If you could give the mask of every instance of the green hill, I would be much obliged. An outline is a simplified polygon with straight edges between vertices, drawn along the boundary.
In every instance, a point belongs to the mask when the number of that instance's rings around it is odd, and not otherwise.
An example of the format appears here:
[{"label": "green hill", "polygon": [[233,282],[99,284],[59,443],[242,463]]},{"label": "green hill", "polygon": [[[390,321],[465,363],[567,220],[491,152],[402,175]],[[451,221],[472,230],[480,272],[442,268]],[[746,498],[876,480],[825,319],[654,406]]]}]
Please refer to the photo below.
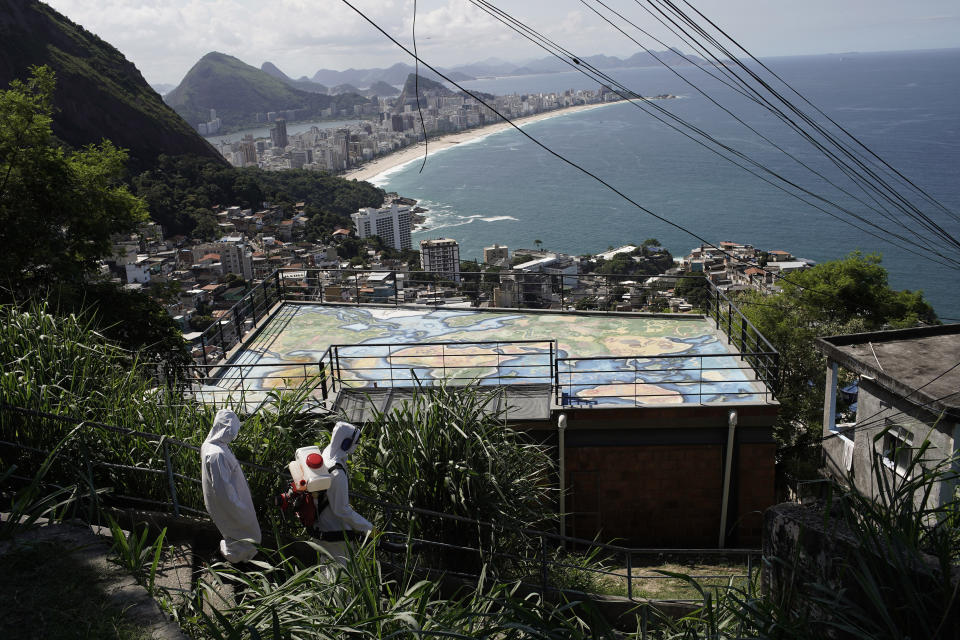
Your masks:
[{"label": "green hill", "polygon": [[6,87],[12,79],[27,79],[30,65],[48,65],[57,73],[57,82],[54,103],[57,112],[53,121],[53,133],[69,145],[76,147],[109,139],[119,146],[129,150],[131,168],[138,169],[151,165],[159,154],[176,155],[187,154],[204,157],[223,163],[223,158],[168,106],[146,82],[138,70],[115,48],[44,4],[35,0],[0,0],[0,86]]},{"label": "green hill", "polygon": [[256,113],[298,110],[297,118],[319,116],[323,110],[333,106],[334,110],[349,109],[351,113],[354,105],[368,102],[365,98],[354,94],[331,96],[303,91],[292,87],[282,80],[226,54],[212,52],[207,54],[194,65],[176,88],[164,97],[167,103],[193,126],[210,119],[210,109],[214,109],[226,130],[257,123]]}]

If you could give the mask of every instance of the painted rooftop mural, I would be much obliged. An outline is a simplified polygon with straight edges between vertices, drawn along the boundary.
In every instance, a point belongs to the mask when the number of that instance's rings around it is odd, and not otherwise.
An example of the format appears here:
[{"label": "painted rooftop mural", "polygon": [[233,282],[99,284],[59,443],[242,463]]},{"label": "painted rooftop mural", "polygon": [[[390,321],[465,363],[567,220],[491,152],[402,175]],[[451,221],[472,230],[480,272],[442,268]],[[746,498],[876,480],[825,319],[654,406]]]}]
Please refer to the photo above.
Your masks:
[{"label": "painted rooftop mural", "polygon": [[[724,341],[705,320],[698,318],[599,316],[572,314],[499,312],[453,309],[423,309],[289,304],[282,307],[263,330],[235,356],[232,363],[253,365],[233,370],[221,385],[241,385],[248,390],[262,390],[279,384],[282,377],[299,377],[316,366],[331,345],[336,345],[336,361],[331,361],[344,385],[368,388],[431,383],[443,379],[483,385],[558,383],[564,404],[642,404],[646,405],[764,399],[765,388],[745,362],[730,354]],[[257,365],[274,365],[267,377]],[[244,369],[248,371],[242,383],[237,379]]]}]

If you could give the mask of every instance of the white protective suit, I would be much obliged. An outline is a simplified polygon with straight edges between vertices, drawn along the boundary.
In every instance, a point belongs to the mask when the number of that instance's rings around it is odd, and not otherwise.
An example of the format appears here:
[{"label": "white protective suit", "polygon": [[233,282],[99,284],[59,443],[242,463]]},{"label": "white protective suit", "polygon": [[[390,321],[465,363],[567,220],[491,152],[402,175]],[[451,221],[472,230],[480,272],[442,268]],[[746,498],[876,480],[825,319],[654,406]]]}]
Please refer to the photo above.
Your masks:
[{"label": "white protective suit", "polygon": [[[360,432],[354,425],[344,422],[337,422],[332,431],[330,443],[322,452],[324,464],[331,474],[331,483],[326,492],[328,504],[318,516],[314,524],[315,528],[321,532],[334,533],[353,531],[367,533],[373,530],[373,526],[369,521],[353,510],[349,503],[349,481],[345,466],[348,458],[356,448]],[[347,547],[345,542],[335,541],[324,541],[320,544],[342,565],[346,565]]]},{"label": "white protective suit", "polygon": [[213,426],[200,449],[202,473],[202,490],[206,508],[223,537],[220,546],[221,554],[230,562],[243,562],[251,559],[258,553],[255,544],[261,543],[261,534],[249,488],[238,461],[228,446],[236,437],[240,428],[240,421],[236,414],[229,410],[220,410],[216,415]]}]

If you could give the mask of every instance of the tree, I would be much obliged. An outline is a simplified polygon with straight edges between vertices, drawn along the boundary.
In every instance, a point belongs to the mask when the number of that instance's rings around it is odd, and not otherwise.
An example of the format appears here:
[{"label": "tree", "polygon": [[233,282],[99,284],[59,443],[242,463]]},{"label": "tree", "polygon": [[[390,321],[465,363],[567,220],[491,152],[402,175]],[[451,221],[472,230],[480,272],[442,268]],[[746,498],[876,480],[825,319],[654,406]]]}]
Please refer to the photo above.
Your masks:
[{"label": "tree", "polygon": [[543,242],[539,239],[535,239],[534,242],[538,250],[542,247]]},{"label": "tree", "polygon": [[695,308],[701,310],[705,309],[710,297],[710,293],[709,286],[706,279],[702,273],[697,273],[689,271],[683,275],[690,276],[700,276],[698,277],[688,277],[679,279],[676,284],[674,290],[675,295],[683,298]]},{"label": "tree", "polygon": [[[811,269],[790,274],[789,278],[780,280],[781,292],[772,296],[764,296],[756,292],[745,292],[738,297],[738,302],[746,316],[779,352],[781,373],[780,412],[774,435],[780,447],[792,447],[792,451],[804,451],[804,444],[816,442],[820,435],[825,376],[825,360],[813,347],[814,339],[822,336],[915,326],[922,323],[937,323],[936,313],[920,292],[893,290],[889,285],[887,272],[881,265],[881,256],[853,252],[844,259],[823,263]],[[790,457],[789,472],[802,476],[811,468],[812,460]]]},{"label": "tree", "polygon": [[112,252],[111,234],[129,232],[147,219],[145,202],[131,194],[123,183],[127,153],[107,141],[75,151],[64,150],[52,135],[54,74],[48,67],[32,67],[27,82],[13,80],[9,89],[0,91],[0,247],[0,271],[5,279],[0,294],[25,306],[32,299],[49,299],[56,314],[90,313],[100,333],[130,350],[140,351],[152,361],[167,360],[184,363],[189,359],[177,326],[161,306],[144,294],[123,291],[110,283],[88,282],[102,260]]},{"label": "tree", "polygon": [[75,151],[68,151],[57,145],[52,133],[54,73],[45,67],[31,67],[31,77],[25,82],[14,80],[9,89],[0,91],[0,247],[0,272],[11,279],[14,287],[29,290],[37,285],[55,282],[79,282],[97,268],[98,261],[111,254],[111,234],[131,231],[147,219],[145,202],[131,194],[122,182],[128,154],[107,141]]}]

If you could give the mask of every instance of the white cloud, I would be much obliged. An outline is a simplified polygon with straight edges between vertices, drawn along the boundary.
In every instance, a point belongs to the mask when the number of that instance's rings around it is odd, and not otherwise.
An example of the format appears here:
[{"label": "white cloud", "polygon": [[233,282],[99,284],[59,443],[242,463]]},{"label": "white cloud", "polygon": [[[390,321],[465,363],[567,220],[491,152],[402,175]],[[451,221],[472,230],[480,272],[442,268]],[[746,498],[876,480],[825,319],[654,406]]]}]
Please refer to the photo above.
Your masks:
[{"label": "white cloud", "polygon": [[[340,0],[46,0],[53,7],[120,49],[151,82],[176,83],[205,52],[222,51],[257,67],[268,59],[292,76],[311,75],[320,68],[385,66],[410,59]],[[955,0],[915,0],[914,4],[891,0],[812,0],[799,4],[770,3],[759,0],[698,0],[695,5],[760,55],[846,50],[841,43],[850,42],[861,48],[886,49],[960,45],[955,26]],[[495,57],[519,60],[547,55],[465,0],[418,0],[417,43],[421,55],[433,65],[448,66]],[[578,54],[630,55],[636,47],[575,0],[530,0],[494,3]],[[403,44],[409,45],[413,11],[413,0],[350,0]],[[649,29],[654,21],[629,0],[605,0]],[[895,32],[878,26],[873,33],[868,22],[913,23],[917,28]]]}]

